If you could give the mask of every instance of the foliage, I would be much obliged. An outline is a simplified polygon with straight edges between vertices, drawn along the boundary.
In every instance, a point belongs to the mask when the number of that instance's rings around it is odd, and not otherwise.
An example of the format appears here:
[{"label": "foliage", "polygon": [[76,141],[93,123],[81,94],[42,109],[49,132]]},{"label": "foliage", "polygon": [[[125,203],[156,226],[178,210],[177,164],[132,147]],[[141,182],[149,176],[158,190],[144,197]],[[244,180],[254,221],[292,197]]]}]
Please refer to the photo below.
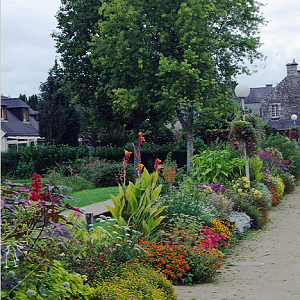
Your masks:
[{"label": "foliage", "polygon": [[[63,65],[65,79],[64,88],[72,93],[72,97],[77,98],[83,105],[81,106],[85,107],[88,100],[94,97],[96,82],[98,81],[96,72],[93,69],[89,58],[87,54],[92,37],[97,31],[97,26],[99,18],[98,11],[99,7],[102,3],[97,0],[88,0],[84,1],[76,0],[63,0],[56,15],[57,23],[57,30],[52,35],[56,43],[57,52],[60,53],[60,59]],[[99,114],[95,114],[93,117],[98,118]],[[89,117],[92,118],[94,114],[90,114]]]},{"label": "foliage", "polygon": [[288,166],[286,162],[283,158],[283,156],[281,152],[274,148],[266,148],[268,149],[263,149],[259,152],[256,154],[262,159],[264,168],[268,169],[273,175],[280,174],[284,171],[287,172],[288,170]]},{"label": "foliage", "polygon": [[[203,190],[202,191],[205,196],[206,201],[209,205],[215,209],[219,218],[226,218],[226,217],[232,210],[234,203],[230,197],[231,197],[231,191],[227,189],[224,185],[218,183],[216,184],[200,184],[200,189],[202,186]],[[226,194],[225,191],[229,191]]]},{"label": "foliage", "polygon": [[[94,226],[90,226],[90,230],[86,230],[86,226],[75,231],[75,240],[68,241],[65,246],[60,249],[60,257],[64,260],[65,266],[68,270],[75,271],[86,277],[88,283],[92,286],[97,286],[99,280],[108,276],[111,269],[111,264],[118,264],[122,262],[126,262],[141,256],[140,248],[135,244],[140,235],[140,234],[126,227],[121,227],[116,224],[114,219],[104,216],[97,221],[97,222]],[[77,217],[77,222],[82,222],[81,217],[75,215],[71,216],[72,220]]]},{"label": "foliage", "polygon": [[166,157],[164,161],[163,162],[164,168],[173,168],[175,167],[175,163],[172,159],[172,152],[169,152]]},{"label": "foliage", "polygon": [[265,197],[269,204],[270,207],[272,204],[272,196],[268,188],[265,184],[261,182],[255,181],[256,182],[251,182],[251,187],[255,189],[256,190],[260,191],[264,197]]},{"label": "foliage", "polygon": [[231,179],[235,177],[235,168],[237,168],[241,171],[242,167],[244,167],[245,163],[243,159],[236,158],[230,159],[230,152],[227,150],[214,150],[216,151],[205,150],[201,154],[195,155],[191,158],[193,165],[191,172],[191,176],[195,182],[202,183],[215,183],[219,182],[226,183]]},{"label": "foliage", "polygon": [[263,162],[258,155],[257,156],[251,157],[249,160],[250,179],[250,181],[260,181],[264,175],[260,172],[263,165]]},{"label": "foliage", "polygon": [[[65,219],[61,212],[72,207],[64,202],[65,196],[55,193],[56,186],[48,186],[43,188],[40,175],[33,173],[32,182],[29,188],[21,184],[14,184],[8,181],[2,182],[2,212],[1,216],[2,222],[1,241],[2,239],[1,252],[3,258],[1,266],[5,269],[9,269],[13,267],[19,272],[20,276],[19,280],[12,283],[11,287],[12,291],[30,276],[30,278],[37,276],[35,272],[39,271],[43,265],[47,266],[55,256],[60,243],[63,244],[66,240],[71,238],[72,233],[65,225],[74,223]],[[32,271],[28,273],[23,271],[23,265],[26,261],[27,268]]]},{"label": "foliage", "polygon": [[60,172],[53,171],[49,173],[44,177],[44,183],[50,184],[51,185],[56,186],[60,185],[68,188],[62,189],[62,191],[61,192],[68,195],[69,194],[79,191],[95,188],[92,182],[87,180],[82,177],[75,175],[67,177],[63,176]]},{"label": "foliage", "polygon": [[165,208],[157,199],[161,190],[161,186],[155,186],[158,178],[158,171],[151,174],[149,174],[145,167],[140,179],[139,177],[134,185],[131,181],[127,187],[120,185],[119,188],[119,193],[117,196],[111,195],[115,207],[106,204],[106,206],[117,221],[119,226],[129,225],[132,228],[141,232],[146,236],[149,236],[151,232],[157,227],[164,217],[160,215]]},{"label": "foliage", "polygon": [[26,94],[20,94],[18,98],[22,100],[35,111],[38,111],[38,105],[39,99],[38,95],[34,94],[30,96],[27,98]]},{"label": "foliage", "polygon": [[[116,186],[120,179],[120,175],[122,168],[122,163],[113,161],[109,161],[96,159],[91,159],[78,166],[78,171],[84,179],[91,181],[96,187],[101,187]],[[127,180],[135,181],[136,174],[132,166],[130,164],[127,169]]]},{"label": "foliage", "polygon": [[298,140],[300,137],[300,127],[298,126],[292,126],[290,130],[290,133],[291,139],[295,139],[294,140],[298,141]]},{"label": "foliage", "polygon": [[269,138],[262,142],[261,147],[264,148],[274,148],[281,152],[283,156],[283,158],[289,166],[290,166],[289,171],[292,175],[299,175],[300,173],[300,148],[295,145],[294,141],[291,141],[286,137],[278,133],[275,135],[273,135],[269,137]]},{"label": "foliage", "polygon": [[285,186],[284,191],[286,193],[291,193],[295,188],[296,187],[295,178],[294,176],[288,173],[284,172],[280,174],[280,176],[282,179],[284,186]]},{"label": "foliage", "polygon": [[256,149],[258,141],[258,137],[253,126],[250,122],[246,121],[238,120],[240,121],[233,121],[231,128],[231,132],[230,134],[233,140],[239,142],[244,142],[246,145],[247,152],[248,154],[252,154]]},{"label": "foliage", "polygon": [[246,231],[251,228],[251,219],[246,213],[242,212],[233,211],[229,214],[228,219],[233,222],[234,222],[236,231],[236,234],[242,234]]},{"label": "foliage", "polygon": [[[92,1],[81,2],[77,0],[63,2],[57,17],[59,32],[53,34],[57,42],[58,53],[61,53],[68,83],[67,88],[74,91],[78,103],[84,100],[85,104],[94,109],[94,116],[102,115],[107,121],[127,123],[137,134],[137,129],[143,120],[148,119],[165,122],[167,118],[166,112],[174,114],[176,108],[179,113],[179,107],[188,108],[188,101],[193,105],[193,111],[198,111],[201,116],[212,116],[211,109],[218,109],[218,104],[205,111],[206,105],[216,101],[223,104],[222,110],[228,106],[229,93],[224,97],[232,76],[240,72],[245,72],[246,68],[240,65],[244,58],[254,59],[262,56],[258,53],[259,39],[255,35],[263,20],[259,12],[259,4],[244,1],[237,4],[226,0],[209,5],[194,2],[184,3],[183,1],[151,3],[144,1],[136,3],[130,0],[117,0],[109,3]],[[189,91],[189,95],[183,95],[183,91]],[[96,15],[100,5],[100,16]],[[100,122],[96,117],[92,121]],[[174,95],[174,91],[178,91],[178,95]],[[227,14],[234,17],[226,18]],[[244,22],[233,21],[242,19]]]},{"label": "foliage", "polygon": [[[22,148],[20,153],[21,157],[19,163],[21,169],[27,166],[29,169],[26,173],[27,176],[29,171],[32,171],[41,174],[45,174],[49,169],[53,169],[62,165],[65,165],[64,170],[68,169],[68,174],[64,175],[71,175],[72,169],[72,162],[81,157],[88,156],[88,149],[85,147],[72,147],[68,145],[55,145],[41,144],[43,145],[30,146]],[[20,172],[16,174],[21,178],[26,178],[24,171],[22,175]]]},{"label": "foliage", "polygon": [[280,196],[282,197],[284,193],[285,187],[283,181],[281,177],[277,175],[278,176],[272,176],[271,179],[272,182],[276,188]]},{"label": "foliage", "polygon": [[255,195],[253,194],[251,195],[243,193],[238,193],[234,195],[233,199],[235,203],[234,208],[233,208],[235,211],[242,212],[246,213],[251,219],[251,227],[255,229],[257,229],[261,228],[266,224],[267,220],[268,212],[270,208],[268,202],[265,197],[264,197],[260,195]]},{"label": "foliage", "polygon": [[71,98],[69,94],[60,90],[63,79],[63,72],[56,60],[52,69],[50,69],[48,78],[47,78],[46,82],[42,83],[40,87],[41,93],[38,109],[39,132],[40,136],[45,138],[45,141],[51,144],[67,144],[71,146],[78,146],[78,139],[80,126],[78,113],[71,103]]},{"label": "foliage", "polygon": [[104,299],[111,300],[116,299],[125,300],[129,299],[144,300],[148,299],[151,300],[173,300],[177,299],[171,282],[167,280],[166,276],[159,272],[155,271],[151,268],[138,263],[128,262],[118,265],[112,265],[111,268],[110,276],[104,278],[97,283],[97,286],[93,294],[90,299],[93,300]]},{"label": "foliage", "polygon": [[[3,286],[1,292],[1,299],[20,299],[18,300],[25,299],[49,300],[64,299],[79,299],[88,300],[93,290],[88,285],[84,283],[83,277],[79,276],[79,274],[72,274],[67,272],[58,261],[53,261],[54,266],[50,268],[41,269],[32,273],[20,287],[15,289],[10,293],[5,290]],[[18,280],[17,275],[14,271],[10,271],[3,276],[7,281],[8,277],[11,280]],[[31,271],[26,264],[21,271],[27,275]]]},{"label": "foliage", "polygon": [[1,152],[1,170],[2,178],[13,178],[17,175],[16,174],[17,167],[21,158],[21,156],[19,152],[8,150],[10,151],[5,151]]},{"label": "foliage", "polygon": [[178,190],[174,190],[168,195],[164,196],[163,203],[167,206],[166,210],[166,214],[169,216],[180,214],[192,216],[196,217],[198,222],[204,224],[202,223],[209,225],[212,218],[218,218],[218,213],[215,208],[211,205],[206,197],[206,193],[202,192],[195,184],[183,183]]}]

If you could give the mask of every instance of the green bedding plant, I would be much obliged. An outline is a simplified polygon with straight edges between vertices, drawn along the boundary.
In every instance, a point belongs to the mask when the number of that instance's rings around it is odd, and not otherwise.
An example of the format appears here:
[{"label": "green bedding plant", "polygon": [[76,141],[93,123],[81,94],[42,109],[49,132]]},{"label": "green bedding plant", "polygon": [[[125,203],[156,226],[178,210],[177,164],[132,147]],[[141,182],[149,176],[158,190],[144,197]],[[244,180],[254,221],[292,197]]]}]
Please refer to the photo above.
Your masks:
[{"label": "green bedding plant", "polygon": [[90,299],[91,300],[100,300],[104,299],[109,300],[126,300],[130,299],[141,300],[173,300],[177,299],[172,283],[168,280],[166,276],[160,272],[155,271],[151,268],[135,262],[129,262],[118,265],[111,265],[111,274],[98,282],[94,292]]}]

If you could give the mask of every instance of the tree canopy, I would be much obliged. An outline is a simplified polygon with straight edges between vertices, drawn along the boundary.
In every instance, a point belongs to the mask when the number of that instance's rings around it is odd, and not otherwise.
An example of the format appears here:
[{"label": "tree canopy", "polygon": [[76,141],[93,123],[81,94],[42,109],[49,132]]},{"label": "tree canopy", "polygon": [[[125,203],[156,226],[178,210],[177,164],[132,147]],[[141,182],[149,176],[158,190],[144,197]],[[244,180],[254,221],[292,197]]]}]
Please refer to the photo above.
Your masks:
[{"label": "tree canopy", "polygon": [[[134,129],[136,139],[141,124],[145,119],[165,123],[177,117],[187,133],[188,162],[193,152],[193,130],[195,118],[218,118],[221,112],[232,109],[232,79],[237,74],[247,72],[247,68],[243,64],[246,59],[252,61],[263,56],[258,51],[260,44],[258,35],[260,26],[265,22],[260,12],[260,3],[253,0],[172,0],[155,0],[151,1],[135,0],[88,1],[90,5],[94,4],[93,8],[87,8],[87,20],[80,12],[88,5],[78,0],[62,1],[63,6],[58,14],[60,33],[55,34],[58,41],[58,50],[62,55],[62,61],[68,75],[72,75],[70,71],[73,60],[78,60],[78,52],[84,61],[75,71],[73,83],[87,73],[87,81],[92,87],[83,84],[80,92],[89,91],[89,104],[96,112],[109,115],[111,121],[127,124]],[[85,32],[81,45],[79,32]],[[99,7],[99,16],[94,14]],[[72,26],[76,26],[70,36]]]},{"label": "tree canopy", "polygon": [[50,69],[48,78],[47,78],[46,82],[42,83],[40,87],[41,93],[38,108],[39,131],[41,136],[45,137],[45,141],[51,144],[68,144],[71,146],[78,146],[78,137],[80,125],[77,112],[70,103],[70,95],[65,92],[60,90],[62,85],[63,72],[56,60],[53,68]]}]

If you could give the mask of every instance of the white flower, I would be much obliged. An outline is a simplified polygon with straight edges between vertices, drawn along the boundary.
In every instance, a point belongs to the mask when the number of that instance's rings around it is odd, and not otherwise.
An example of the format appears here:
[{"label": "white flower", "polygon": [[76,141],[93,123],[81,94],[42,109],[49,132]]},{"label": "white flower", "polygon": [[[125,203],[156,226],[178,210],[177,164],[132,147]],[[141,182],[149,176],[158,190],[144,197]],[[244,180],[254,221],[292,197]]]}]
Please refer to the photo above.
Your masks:
[{"label": "white flower", "polygon": [[31,296],[35,295],[36,293],[37,292],[31,289],[29,289],[26,291],[26,295]]},{"label": "white flower", "polygon": [[115,246],[120,247],[122,246],[119,244],[115,244]]},{"label": "white flower", "polygon": [[71,288],[70,287],[70,283],[68,282],[64,282],[61,284],[65,287]]}]

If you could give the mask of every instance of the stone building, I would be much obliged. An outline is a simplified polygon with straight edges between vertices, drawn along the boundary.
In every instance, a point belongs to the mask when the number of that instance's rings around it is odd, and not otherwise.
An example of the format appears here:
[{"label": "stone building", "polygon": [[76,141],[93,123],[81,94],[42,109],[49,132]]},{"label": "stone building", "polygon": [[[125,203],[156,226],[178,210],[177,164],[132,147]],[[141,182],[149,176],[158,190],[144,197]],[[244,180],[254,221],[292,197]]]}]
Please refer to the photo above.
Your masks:
[{"label": "stone building", "polygon": [[279,131],[289,130],[294,123],[291,119],[291,115],[296,114],[299,118],[294,122],[300,127],[300,70],[297,69],[298,63],[294,62],[286,64],[287,74],[285,78],[275,87],[268,83],[265,87],[255,88],[251,88],[249,96],[245,100],[245,105],[250,108],[251,108],[252,112],[256,114],[262,118],[264,122],[268,123],[273,127]]}]

